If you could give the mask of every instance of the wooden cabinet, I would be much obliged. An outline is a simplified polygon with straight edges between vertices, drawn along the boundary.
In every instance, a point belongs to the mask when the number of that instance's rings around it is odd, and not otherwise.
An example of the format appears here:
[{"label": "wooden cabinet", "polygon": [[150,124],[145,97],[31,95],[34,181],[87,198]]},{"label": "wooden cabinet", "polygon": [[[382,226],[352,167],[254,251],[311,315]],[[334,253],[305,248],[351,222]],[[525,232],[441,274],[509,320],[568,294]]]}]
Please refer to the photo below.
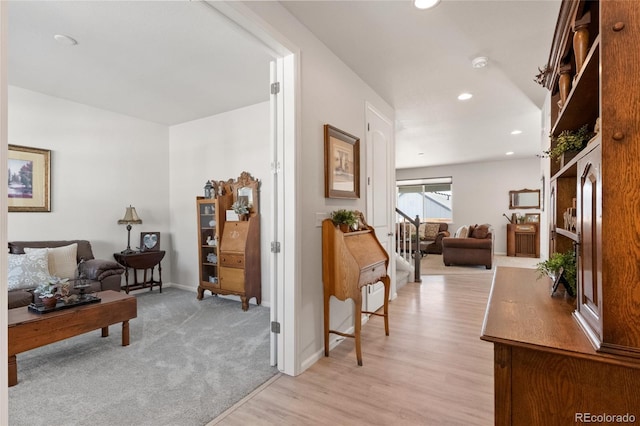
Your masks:
[{"label": "wooden cabinet", "polygon": [[220,243],[219,258],[220,271],[219,278],[219,285],[214,292],[220,294],[231,294],[240,296],[243,310],[247,310],[249,300],[255,296],[257,304],[261,304],[261,271],[260,248],[260,236],[259,215],[249,217],[248,221],[232,221],[226,222]]},{"label": "wooden cabinet", "polygon": [[[550,247],[556,251],[565,251],[575,244],[578,264],[578,297],[575,317],[594,346],[599,351],[640,358],[640,285],[640,249],[637,232],[640,226],[637,202],[640,196],[640,110],[637,106],[640,90],[637,81],[640,58],[640,2],[631,0],[611,1],[591,1],[563,0],[549,61],[550,71],[544,83],[552,92],[552,135],[558,135],[564,130],[575,130],[586,124],[593,129],[599,121],[598,133],[575,158],[558,163],[552,159],[550,223],[554,223]],[[562,215],[573,205],[574,199],[576,204],[576,225],[567,227]],[[583,62],[580,44],[585,26],[588,32],[588,43],[584,44],[586,55]]]},{"label": "wooden cabinet", "polygon": [[[243,310],[248,310],[248,301],[255,296],[257,304],[261,305],[261,258],[259,196],[260,181],[254,178],[247,172],[243,172],[238,178],[225,181],[211,181],[213,193],[218,194],[214,199],[197,198],[198,219],[198,250],[200,270],[200,283],[198,287],[198,300],[202,300],[205,289],[214,294],[240,296]],[[226,212],[242,204],[245,208],[245,212],[239,211],[246,220],[226,220]],[[234,217],[241,217],[232,211]]]},{"label": "wooden cabinet", "polygon": [[198,236],[198,254],[199,274],[198,299],[201,300],[206,289],[212,292],[219,288],[219,256],[218,249],[221,233],[225,223],[225,211],[231,204],[229,196],[219,196],[211,199],[200,197],[196,199]]},{"label": "wooden cabinet", "polygon": [[540,242],[539,223],[529,223],[525,224],[507,224],[507,256],[531,257],[540,258]]}]

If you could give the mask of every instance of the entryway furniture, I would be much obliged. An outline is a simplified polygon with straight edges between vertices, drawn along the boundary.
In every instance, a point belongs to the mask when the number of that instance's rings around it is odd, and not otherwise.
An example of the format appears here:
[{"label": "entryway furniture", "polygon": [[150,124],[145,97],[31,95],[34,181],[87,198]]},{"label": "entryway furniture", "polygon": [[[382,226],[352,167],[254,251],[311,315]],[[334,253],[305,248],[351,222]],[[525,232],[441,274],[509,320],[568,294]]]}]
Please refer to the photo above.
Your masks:
[{"label": "entryway furniture", "polygon": [[507,224],[507,256],[530,257],[540,258],[540,242],[539,223],[526,223],[524,224]]},{"label": "entryway furniture", "polygon": [[[329,219],[322,221],[323,277],[324,301],[324,336],[325,356],[329,356],[329,334],[333,333],[345,337],[354,338],[358,365],[362,367],[361,339],[360,338],[362,313],[384,317],[385,327],[385,334],[389,336],[388,307],[390,288],[390,279],[387,273],[389,259],[388,255],[376,237],[374,228],[366,224],[360,213],[361,223],[360,230],[344,233]],[[354,333],[350,334],[341,332],[330,328],[330,301],[331,295],[342,301],[352,299],[355,305],[354,314]],[[362,287],[382,282],[384,286],[384,294],[383,314],[375,312],[362,311]]]}]

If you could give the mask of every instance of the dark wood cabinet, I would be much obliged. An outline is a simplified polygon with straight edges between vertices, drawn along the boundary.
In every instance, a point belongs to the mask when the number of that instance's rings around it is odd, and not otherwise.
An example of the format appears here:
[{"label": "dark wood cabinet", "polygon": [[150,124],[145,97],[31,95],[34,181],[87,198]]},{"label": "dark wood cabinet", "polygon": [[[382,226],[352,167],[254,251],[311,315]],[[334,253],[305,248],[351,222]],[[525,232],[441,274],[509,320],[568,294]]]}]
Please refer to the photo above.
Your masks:
[{"label": "dark wood cabinet", "polygon": [[[501,425],[531,424],[560,425],[591,422],[583,417],[588,413],[632,415],[637,422],[640,393],[637,385],[640,381],[640,249],[638,242],[640,185],[640,87],[637,82],[640,60],[640,2],[633,0],[607,1],[562,0],[545,82],[552,95],[551,113],[552,135],[558,136],[563,130],[576,130],[585,124],[596,133],[583,150],[560,162],[551,159],[549,224],[551,252],[575,250],[577,261],[577,300],[549,296],[548,288],[539,282],[535,271],[515,268],[497,268],[481,338],[494,343],[495,423]],[[574,48],[573,41],[579,23],[588,22],[589,41],[584,62],[577,58],[582,50]],[[597,423],[629,422],[613,419]]]}]

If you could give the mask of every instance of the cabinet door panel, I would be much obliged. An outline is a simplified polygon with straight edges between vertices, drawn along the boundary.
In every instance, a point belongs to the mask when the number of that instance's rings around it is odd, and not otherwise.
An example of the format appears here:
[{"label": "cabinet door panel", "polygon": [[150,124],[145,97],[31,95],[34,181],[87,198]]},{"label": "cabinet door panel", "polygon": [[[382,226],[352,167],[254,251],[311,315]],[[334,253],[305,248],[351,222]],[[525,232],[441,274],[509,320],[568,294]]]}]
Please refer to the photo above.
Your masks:
[{"label": "cabinet door panel", "polygon": [[244,293],[244,270],[242,269],[222,267],[220,269],[220,283],[221,289],[235,292]]},{"label": "cabinet door panel", "polygon": [[579,175],[578,204],[580,243],[578,250],[578,310],[583,318],[589,325],[597,336],[602,340],[602,327],[601,320],[602,310],[601,255],[600,251],[601,231],[601,208],[602,204],[601,183],[601,152],[599,146],[581,159],[578,165]]}]

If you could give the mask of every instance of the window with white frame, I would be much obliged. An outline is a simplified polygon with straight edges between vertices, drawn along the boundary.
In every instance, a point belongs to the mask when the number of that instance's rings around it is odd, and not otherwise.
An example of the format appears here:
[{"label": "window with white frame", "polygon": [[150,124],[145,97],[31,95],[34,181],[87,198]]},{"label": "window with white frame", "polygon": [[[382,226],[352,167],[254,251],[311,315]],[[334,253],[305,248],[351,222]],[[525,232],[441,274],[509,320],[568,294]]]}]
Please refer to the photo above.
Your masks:
[{"label": "window with white frame", "polygon": [[440,177],[438,178],[429,178],[397,181],[397,207],[413,219],[417,214],[422,222],[452,222],[452,177]]}]

